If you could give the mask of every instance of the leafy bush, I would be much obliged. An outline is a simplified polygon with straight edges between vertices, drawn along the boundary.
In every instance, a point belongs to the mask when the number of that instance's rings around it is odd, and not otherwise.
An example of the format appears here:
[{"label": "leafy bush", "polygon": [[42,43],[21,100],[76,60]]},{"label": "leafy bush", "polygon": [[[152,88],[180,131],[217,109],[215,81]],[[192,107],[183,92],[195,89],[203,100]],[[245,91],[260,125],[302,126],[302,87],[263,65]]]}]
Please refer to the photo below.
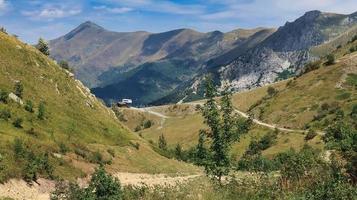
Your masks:
[{"label": "leafy bush", "polygon": [[311,129],[310,129],[304,139],[306,140],[304,141],[306,141],[313,139],[316,135],[317,137],[317,135],[316,131],[315,131]]},{"label": "leafy bush", "polygon": [[154,123],[152,120],[145,120],[143,123],[144,130],[145,129],[150,128]]},{"label": "leafy bush", "polygon": [[279,156],[275,159],[281,163],[281,169],[280,167],[281,175],[282,179],[285,181],[297,181],[302,180],[305,176],[309,176],[309,174],[313,173],[315,167],[317,167],[320,162],[320,158],[319,153],[318,151],[306,145],[305,145],[301,151],[299,152],[294,151],[296,150],[291,150],[285,153],[277,155]]},{"label": "leafy bush", "polygon": [[37,115],[38,119],[43,120],[45,119],[45,104],[46,103],[42,102],[39,104],[38,113],[38,117]]},{"label": "leafy bush", "polygon": [[16,118],[13,122],[13,126],[17,128],[24,128],[22,127],[23,119],[21,118]]},{"label": "leafy bush", "polygon": [[130,143],[135,149],[139,150],[140,146],[140,145],[137,141],[136,143],[130,142]]},{"label": "leafy bush", "polygon": [[310,63],[306,64],[303,70],[303,73],[301,74],[304,74],[315,70],[319,68],[320,68],[321,64],[321,62],[319,59],[318,61],[308,62]]},{"label": "leafy bush", "polygon": [[268,95],[272,97],[273,96],[277,94],[279,92],[273,87],[269,86],[267,90]]},{"label": "leafy bush", "polygon": [[69,149],[66,145],[65,143],[61,142],[59,144],[59,152],[62,154],[66,154],[69,150]]},{"label": "leafy bush", "polygon": [[357,120],[357,104],[354,104],[351,111],[350,116],[352,119]]},{"label": "leafy bush", "polygon": [[54,178],[53,173],[53,167],[50,163],[49,161],[49,157],[47,152],[43,154],[35,154],[29,147],[25,145],[22,139],[16,138],[15,139],[13,143],[13,150],[15,155],[16,161],[20,162],[22,167],[22,176],[24,180],[30,183],[37,180],[38,176],[38,174],[41,174],[45,176],[45,178]]},{"label": "leafy bush", "polygon": [[334,54],[329,54],[329,56],[328,54],[326,58],[327,60],[325,64],[327,65],[331,65],[335,63],[335,58]]},{"label": "leafy bush", "polygon": [[61,60],[59,63],[59,65],[60,67],[69,71],[73,71],[69,65],[67,61]]},{"label": "leafy bush", "polygon": [[134,131],[137,132],[142,130],[141,125],[139,125],[135,127]]},{"label": "leafy bush", "polygon": [[11,118],[11,114],[9,110],[7,109],[3,109],[1,110],[0,111],[0,119],[2,119],[6,121]]},{"label": "leafy bush", "polygon": [[24,97],[23,96],[23,92],[24,88],[22,83],[19,81],[15,83],[14,90],[14,94],[20,98]]},{"label": "leafy bush", "polygon": [[33,104],[31,100],[27,100],[25,104],[25,107],[24,107],[26,111],[29,111],[27,112],[33,113],[34,112],[33,108]]},{"label": "leafy bush", "polygon": [[87,188],[81,188],[76,184],[72,183],[68,184],[64,182],[59,182],[56,184],[55,191],[51,193],[51,200],[121,200],[123,196],[123,192],[119,180],[106,173],[105,169],[103,167],[99,167],[94,173]]},{"label": "leafy bush", "polygon": [[0,102],[7,103],[8,101],[8,97],[9,93],[8,92],[4,90],[0,90]]},{"label": "leafy bush", "polygon": [[346,79],[346,82],[347,84],[355,87],[356,89],[357,87],[357,74],[350,73],[350,75],[349,73]]},{"label": "leafy bush", "polygon": [[251,171],[258,172],[268,172],[273,171],[278,169],[274,160],[270,160],[264,157],[259,153],[259,154],[252,156],[243,158],[238,161],[237,168],[239,170]]},{"label": "leafy bush", "polygon": [[245,156],[250,156],[255,155],[259,153],[264,150],[268,149],[270,147],[275,144],[277,136],[277,133],[275,132],[273,133],[269,133],[263,136],[259,141],[253,140],[249,145],[244,155]]}]

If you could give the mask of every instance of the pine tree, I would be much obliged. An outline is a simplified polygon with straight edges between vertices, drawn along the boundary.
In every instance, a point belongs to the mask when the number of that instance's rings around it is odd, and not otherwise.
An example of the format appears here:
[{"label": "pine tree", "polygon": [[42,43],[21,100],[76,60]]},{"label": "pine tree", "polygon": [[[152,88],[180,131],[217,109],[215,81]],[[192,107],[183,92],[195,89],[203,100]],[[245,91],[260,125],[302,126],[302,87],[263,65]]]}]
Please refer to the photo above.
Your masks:
[{"label": "pine tree", "polygon": [[45,55],[48,56],[50,55],[49,47],[47,42],[42,38],[40,38],[37,45],[36,46],[37,49]]},{"label": "pine tree", "polygon": [[38,113],[38,117],[37,115],[38,119],[43,120],[45,119],[45,106],[44,102],[42,102],[39,104]]},{"label": "pine tree", "polygon": [[183,160],[182,147],[179,143],[178,143],[175,148],[175,155],[178,160]]},{"label": "pine tree", "polygon": [[158,145],[160,149],[165,150],[167,149],[167,143],[165,138],[163,134],[159,136],[159,138]]}]

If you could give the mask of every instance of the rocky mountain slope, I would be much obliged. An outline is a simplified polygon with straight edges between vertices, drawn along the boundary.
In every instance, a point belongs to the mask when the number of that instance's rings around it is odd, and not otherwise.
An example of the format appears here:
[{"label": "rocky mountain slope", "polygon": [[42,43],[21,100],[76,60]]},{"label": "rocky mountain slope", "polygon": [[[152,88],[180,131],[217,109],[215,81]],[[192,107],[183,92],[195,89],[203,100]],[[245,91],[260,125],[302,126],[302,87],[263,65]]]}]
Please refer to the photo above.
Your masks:
[{"label": "rocky mountain slope", "polygon": [[[357,14],[355,13],[348,15],[329,13],[325,13],[318,11],[309,11],[293,22],[288,22],[253,48],[242,53],[234,54],[238,56],[227,64],[219,65],[212,65],[193,79],[177,87],[177,89],[167,96],[153,103],[159,104],[185,98],[188,100],[202,96],[202,92],[199,86],[203,77],[208,73],[213,74],[218,85],[222,89],[228,84],[234,91],[239,91],[261,86],[272,82],[287,74],[295,74],[299,73],[302,66],[308,62],[318,59],[318,56],[323,56],[337,47],[353,37],[353,33],[357,25]],[[334,48],[327,49],[318,55],[315,47],[319,46],[324,44],[328,44]],[[337,40],[337,38],[346,38],[342,39]]]},{"label": "rocky mountain slope", "polygon": [[[73,78],[73,74],[61,68],[53,61],[33,47],[22,43],[14,37],[0,32],[0,159],[0,183],[12,178],[22,178],[29,182],[34,181],[39,177],[50,178],[61,178],[73,180],[83,177],[91,173],[98,164],[105,164],[109,171],[144,172],[150,173],[159,172],[165,172],[192,171],[192,167],[163,157],[152,150],[149,144],[133,133],[118,121],[114,113],[106,107],[79,81]],[[158,166],[152,170],[152,165]]]}]

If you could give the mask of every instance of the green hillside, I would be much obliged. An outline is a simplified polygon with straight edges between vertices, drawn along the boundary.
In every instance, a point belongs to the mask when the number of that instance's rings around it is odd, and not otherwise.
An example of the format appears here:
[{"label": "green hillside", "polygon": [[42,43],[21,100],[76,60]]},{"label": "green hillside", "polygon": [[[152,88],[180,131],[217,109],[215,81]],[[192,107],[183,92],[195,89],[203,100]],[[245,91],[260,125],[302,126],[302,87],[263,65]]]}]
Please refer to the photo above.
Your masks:
[{"label": "green hillside", "polygon": [[[107,168],[113,171],[144,172],[152,173],[163,172],[192,172],[193,168],[191,166],[167,159],[155,153],[145,142],[119,123],[113,112],[96,99],[81,83],[73,78],[70,73],[61,68],[53,61],[32,47],[23,43],[11,36],[0,32],[0,88],[1,92],[0,111],[0,182],[15,177],[29,179],[34,179],[38,176],[73,179],[91,172],[96,164],[107,164]],[[22,104],[7,97],[10,92],[15,93],[15,85],[21,85],[23,89],[21,96]],[[42,107],[43,117],[39,115],[39,107]],[[29,100],[33,105],[33,109],[30,109]],[[158,165],[155,169],[151,168],[152,165]]]},{"label": "green hillside", "polygon": [[[274,96],[267,98],[266,93],[250,105],[247,111],[257,118],[268,123],[277,124],[286,127],[302,129],[312,127],[316,129],[323,130],[339,113],[343,113],[345,120],[351,120],[349,117],[353,106],[357,103],[356,79],[357,69],[357,53],[352,51],[357,45],[356,41],[334,51],[333,54],[336,59],[335,64],[329,65],[325,64],[326,58],[311,65],[319,68],[305,74],[300,77],[273,85],[278,91]],[[239,99],[239,93],[235,98]]]}]

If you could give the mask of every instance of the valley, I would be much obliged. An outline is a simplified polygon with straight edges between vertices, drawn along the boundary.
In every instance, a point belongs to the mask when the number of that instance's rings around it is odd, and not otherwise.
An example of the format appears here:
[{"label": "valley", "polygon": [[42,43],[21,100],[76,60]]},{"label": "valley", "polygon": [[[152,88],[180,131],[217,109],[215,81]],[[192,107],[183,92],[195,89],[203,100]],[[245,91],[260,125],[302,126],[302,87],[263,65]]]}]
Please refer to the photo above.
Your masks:
[{"label": "valley", "polygon": [[[159,4],[149,1],[82,2],[80,8],[66,2],[42,5],[37,1],[26,3],[27,7],[48,9],[41,12],[23,10],[19,15],[27,16],[33,26],[43,23],[43,30],[57,29],[56,38],[48,41],[40,37],[37,44],[28,44],[26,40],[12,33],[13,28],[0,27],[0,200],[130,200],[134,199],[161,200],[181,199],[186,200],[259,199],[354,200],[357,196],[357,12],[341,14],[316,10],[285,16],[289,21],[277,27],[236,28],[229,31],[205,31],[192,25],[170,30],[165,27],[148,29],[157,31],[143,31],[132,23],[143,17],[149,25],[160,26],[166,19],[167,12],[190,16],[182,19],[185,24],[195,24],[197,19],[208,20],[213,17],[204,13],[208,8],[216,13],[211,24],[232,15],[231,10],[222,14],[216,2],[214,8],[204,6],[213,2],[202,2],[193,9],[191,3],[170,1]],[[0,16],[13,12],[12,6],[20,6],[13,2],[0,0]],[[233,27],[241,16],[217,27]],[[123,31],[111,31],[122,19],[128,24],[120,24]],[[67,13],[56,10],[65,5],[69,5]],[[172,24],[180,22],[179,18],[172,18]],[[263,20],[258,16],[251,16],[256,21]],[[81,11],[88,11],[88,16],[84,17]],[[73,29],[78,21],[84,22]],[[119,4],[124,7],[110,7]]]}]

